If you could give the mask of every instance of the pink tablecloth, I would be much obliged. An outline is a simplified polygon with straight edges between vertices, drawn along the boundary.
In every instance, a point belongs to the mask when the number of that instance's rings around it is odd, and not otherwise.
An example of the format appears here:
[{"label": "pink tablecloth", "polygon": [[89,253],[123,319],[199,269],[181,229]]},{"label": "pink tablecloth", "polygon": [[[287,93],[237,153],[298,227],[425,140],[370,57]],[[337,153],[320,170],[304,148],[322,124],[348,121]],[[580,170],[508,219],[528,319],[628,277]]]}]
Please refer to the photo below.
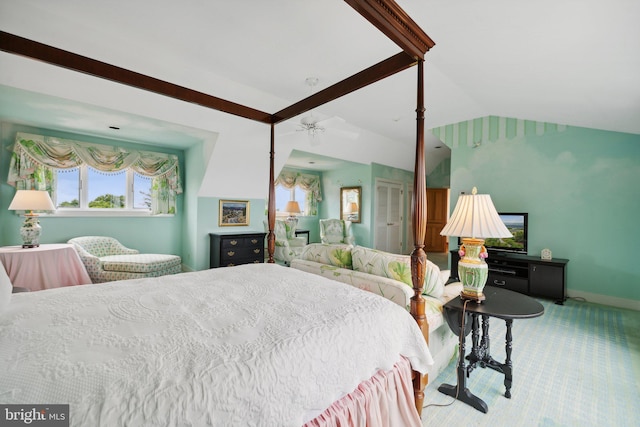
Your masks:
[{"label": "pink tablecloth", "polygon": [[23,287],[34,291],[59,287],[93,283],[90,278],[82,262],[73,246],[69,244],[43,244],[38,247],[24,249],[20,246],[0,247],[0,259],[14,287]]}]

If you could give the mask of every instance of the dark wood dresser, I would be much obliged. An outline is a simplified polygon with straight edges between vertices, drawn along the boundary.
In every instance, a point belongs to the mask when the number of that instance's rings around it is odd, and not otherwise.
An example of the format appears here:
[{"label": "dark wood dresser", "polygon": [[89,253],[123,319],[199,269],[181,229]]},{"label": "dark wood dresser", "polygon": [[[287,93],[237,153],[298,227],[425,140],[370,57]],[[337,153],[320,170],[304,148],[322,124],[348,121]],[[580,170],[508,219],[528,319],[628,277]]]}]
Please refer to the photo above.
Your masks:
[{"label": "dark wood dresser", "polygon": [[260,263],[264,262],[264,240],[267,233],[259,232],[221,232],[217,233],[210,233],[210,268],[225,267],[251,263]]}]

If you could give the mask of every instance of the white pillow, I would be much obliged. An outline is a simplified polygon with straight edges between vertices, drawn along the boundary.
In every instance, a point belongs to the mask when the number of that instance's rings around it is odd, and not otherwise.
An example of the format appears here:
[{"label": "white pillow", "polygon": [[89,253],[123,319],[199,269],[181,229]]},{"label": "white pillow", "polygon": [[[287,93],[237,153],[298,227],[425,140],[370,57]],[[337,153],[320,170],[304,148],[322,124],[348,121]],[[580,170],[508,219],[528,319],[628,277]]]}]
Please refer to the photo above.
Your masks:
[{"label": "white pillow", "polygon": [[11,298],[13,287],[9,277],[6,272],[3,265],[0,262],[0,314],[4,311],[9,304]]}]

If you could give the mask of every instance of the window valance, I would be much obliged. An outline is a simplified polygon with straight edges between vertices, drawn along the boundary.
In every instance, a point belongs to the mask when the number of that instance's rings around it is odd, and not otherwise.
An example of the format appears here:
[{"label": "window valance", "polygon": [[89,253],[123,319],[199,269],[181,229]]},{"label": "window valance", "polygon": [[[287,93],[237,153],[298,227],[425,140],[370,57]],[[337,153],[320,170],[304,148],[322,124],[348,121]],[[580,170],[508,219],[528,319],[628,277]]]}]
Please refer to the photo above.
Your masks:
[{"label": "window valance", "polygon": [[135,150],[25,133],[17,133],[9,168],[7,183],[19,189],[35,189],[52,191],[53,171],[74,168],[86,164],[97,170],[108,173],[131,169],[141,175],[152,178],[152,214],[175,213],[176,195],[182,193],[179,171],[178,156],[168,154]]},{"label": "window valance", "polygon": [[302,173],[297,171],[283,170],[279,175],[275,181],[275,185],[280,185],[286,188],[291,189],[298,186],[307,192],[307,199],[306,201],[310,211],[309,215],[317,215],[318,202],[322,201],[320,182],[320,177],[315,175]]}]

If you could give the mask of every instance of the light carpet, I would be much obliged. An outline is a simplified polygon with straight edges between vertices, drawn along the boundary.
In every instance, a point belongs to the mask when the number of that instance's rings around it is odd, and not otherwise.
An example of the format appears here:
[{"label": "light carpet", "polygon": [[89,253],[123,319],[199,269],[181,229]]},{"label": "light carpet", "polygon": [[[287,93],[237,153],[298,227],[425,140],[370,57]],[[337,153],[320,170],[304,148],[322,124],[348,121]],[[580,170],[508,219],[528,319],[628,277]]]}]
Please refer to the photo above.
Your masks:
[{"label": "light carpet", "polygon": [[[490,369],[478,367],[472,371],[466,383],[469,390],[487,403],[489,409],[486,415],[458,400],[446,407],[425,406],[422,414],[423,426],[489,426],[493,427],[536,426],[548,427],[571,426],[640,426],[640,312],[571,300],[560,306],[546,300],[538,300],[544,305],[545,314],[539,318],[515,320],[513,324],[513,383],[511,400],[504,397],[504,375]],[[456,384],[455,360],[425,389],[425,404],[448,404],[454,399],[437,391],[439,384]],[[505,331],[504,320],[490,319],[491,354],[497,361],[505,362]],[[468,335],[466,346],[470,350],[471,340]]]}]

